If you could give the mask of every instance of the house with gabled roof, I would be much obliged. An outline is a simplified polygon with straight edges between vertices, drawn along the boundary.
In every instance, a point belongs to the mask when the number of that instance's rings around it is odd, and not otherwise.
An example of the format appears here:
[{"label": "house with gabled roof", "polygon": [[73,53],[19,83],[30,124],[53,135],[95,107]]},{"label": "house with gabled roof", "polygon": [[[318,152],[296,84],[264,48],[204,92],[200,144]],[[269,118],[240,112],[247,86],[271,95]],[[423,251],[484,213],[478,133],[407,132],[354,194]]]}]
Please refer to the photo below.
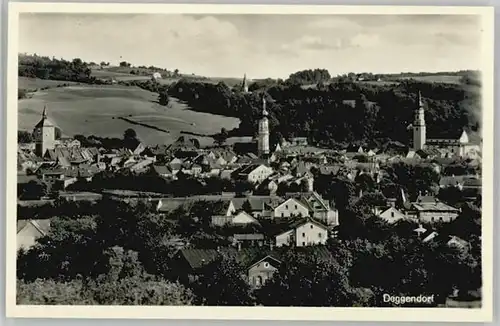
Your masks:
[{"label": "house with gabled roof", "polygon": [[326,200],[321,197],[317,192],[313,191],[308,196],[304,196],[303,200],[310,208],[310,216],[322,222],[329,226],[335,226],[339,225],[338,210],[334,207]]},{"label": "house with gabled roof", "polygon": [[301,247],[325,244],[328,238],[328,227],[318,221],[311,218],[307,218],[294,221],[287,226],[286,230],[280,233],[275,236],[276,245],[277,247],[286,246],[292,246]]},{"label": "house with gabled roof", "polygon": [[272,278],[273,274],[278,270],[281,264],[280,260],[271,255],[267,255],[249,266],[247,270],[249,283],[252,288],[259,288],[263,286],[268,280]]},{"label": "house with gabled roof", "polygon": [[212,215],[212,225],[217,226],[222,226],[230,224],[231,225],[242,226],[252,224],[259,225],[259,222],[252,216],[244,211],[240,211],[236,213],[229,215],[226,214],[222,215]]},{"label": "house with gabled roof", "polygon": [[252,196],[233,198],[232,201],[234,203],[236,210],[244,210],[248,213],[250,213],[253,217],[257,218],[259,217],[272,218],[273,208],[283,202],[283,198],[276,196],[258,196],[252,195]]},{"label": "house with gabled roof", "polygon": [[376,215],[383,220],[390,224],[396,223],[398,221],[406,219],[406,215],[394,207],[391,206],[379,212]]},{"label": "house with gabled roof", "polygon": [[309,216],[309,208],[301,201],[295,198],[289,198],[283,202],[275,207],[273,211],[273,215],[275,219],[281,218],[300,217],[305,217]]},{"label": "house with gabled roof", "polygon": [[17,250],[22,248],[26,250],[30,249],[30,248],[36,244],[36,240],[48,234],[50,227],[50,219],[37,220],[33,220],[17,220]]},{"label": "house with gabled roof", "polygon": [[270,167],[263,164],[250,164],[237,169],[233,173],[233,178],[239,180],[246,180],[252,183],[259,183],[263,181],[273,174],[273,169]]}]

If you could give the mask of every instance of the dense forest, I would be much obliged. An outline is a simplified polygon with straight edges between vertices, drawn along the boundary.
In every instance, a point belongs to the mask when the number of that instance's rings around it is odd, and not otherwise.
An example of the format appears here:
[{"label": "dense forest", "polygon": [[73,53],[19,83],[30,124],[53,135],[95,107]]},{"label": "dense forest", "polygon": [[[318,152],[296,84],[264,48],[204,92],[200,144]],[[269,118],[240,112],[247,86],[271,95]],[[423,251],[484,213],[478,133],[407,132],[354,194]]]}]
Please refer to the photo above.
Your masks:
[{"label": "dense forest", "polygon": [[383,141],[394,140],[407,145],[411,138],[411,124],[418,101],[416,96],[421,92],[426,110],[426,119],[429,133],[454,133],[458,130],[478,131],[480,126],[480,92],[476,86],[468,84],[459,85],[440,83],[427,83],[410,80],[394,85],[385,86],[351,82],[345,83],[319,84],[314,88],[304,88],[297,84],[282,83],[271,85],[267,83],[261,88],[250,88],[255,90],[249,94],[234,91],[222,82],[217,84],[199,83],[181,80],[169,87],[168,94],[187,102],[195,110],[236,117],[241,120],[240,129],[241,134],[251,135],[255,132],[257,123],[260,117],[262,96],[267,98],[270,123],[274,135],[286,137],[299,136],[309,137],[310,142],[328,147],[350,143],[358,143],[368,145],[374,140]]}]

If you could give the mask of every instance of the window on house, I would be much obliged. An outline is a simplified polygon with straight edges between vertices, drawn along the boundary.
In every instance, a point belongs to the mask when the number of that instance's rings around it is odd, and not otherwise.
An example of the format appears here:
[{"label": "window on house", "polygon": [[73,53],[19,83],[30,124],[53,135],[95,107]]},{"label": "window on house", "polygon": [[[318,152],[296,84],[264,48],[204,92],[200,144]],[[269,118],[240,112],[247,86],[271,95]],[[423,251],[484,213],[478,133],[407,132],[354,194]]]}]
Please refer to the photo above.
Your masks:
[{"label": "window on house", "polygon": [[281,216],[282,217],[284,217],[284,213],[282,211]]},{"label": "window on house", "polygon": [[313,225],[310,225],[310,228],[313,229]]},{"label": "window on house", "polygon": [[443,217],[439,217],[439,221],[442,222],[443,221]]},{"label": "window on house", "polygon": [[305,242],[302,242],[302,246],[305,246]]},{"label": "window on house", "polygon": [[391,217],[394,218],[394,212],[391,212]]},{"label": "window on house", "polygon": [[302,237],[305,237],[305,233],[302,233]]},{"label": "window on house", "polygon": [[286,205],[286,209],[288,210],[288,205]]},{"label": "window on house", "polygon": [[322,233],[318,233],[318,237],[321,238],[322,238]]},{"label": "window on house", "polygon": [[258,286],[262,285],[262,276],[257,276],[256,279],[256,286]]},{"label": "window on house", "polygon": [[431,217],[431,222],[434,222],[435,218],[434,220],[434,217]]},{"label": "window on house", "polygon": [[297,204],[296,206],[295,204],[295,210],[299,209],[298,208]]}]

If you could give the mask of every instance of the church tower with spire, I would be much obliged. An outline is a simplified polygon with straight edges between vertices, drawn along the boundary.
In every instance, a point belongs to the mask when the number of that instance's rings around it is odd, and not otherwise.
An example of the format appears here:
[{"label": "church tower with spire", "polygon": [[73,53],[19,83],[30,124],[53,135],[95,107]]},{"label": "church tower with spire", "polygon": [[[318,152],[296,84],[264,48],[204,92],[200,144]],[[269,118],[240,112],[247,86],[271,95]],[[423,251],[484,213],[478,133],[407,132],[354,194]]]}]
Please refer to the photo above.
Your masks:
[{"label": "church tower with spire", "polygon": [[413,149],[416,151],[423,149],[426,143],[426,129],[425,118],[424,107],[420,92],[419,90],[418,97],[418,107],[415,112],[415,115],[413,125]]},{"label": "church tower with spire", "polygon": [[270,152],[269,147],[269,130],[268,113],[266,109],[266,101],[264,97],[262,99],[263,106],[262,117],[258,124],[258,153],[259,157],[263,158],[267,158]]},{"label": "church tower with spire", "polygon": [[35,154],[40,157],[44,156],[47,150],[54,149],[55,147],[55,137],[56,139],[55,130],[55,125],[48,119],[47,114],[47,110],[45,105],[40,122],[34,127],[34,131],[33,133],[35,141]]},{"label": "church tower with spire", "polygon": [[245,73],[244,75],[242,85],[242,92],[247,93],[249,92],[248,83],[247,78]]}]

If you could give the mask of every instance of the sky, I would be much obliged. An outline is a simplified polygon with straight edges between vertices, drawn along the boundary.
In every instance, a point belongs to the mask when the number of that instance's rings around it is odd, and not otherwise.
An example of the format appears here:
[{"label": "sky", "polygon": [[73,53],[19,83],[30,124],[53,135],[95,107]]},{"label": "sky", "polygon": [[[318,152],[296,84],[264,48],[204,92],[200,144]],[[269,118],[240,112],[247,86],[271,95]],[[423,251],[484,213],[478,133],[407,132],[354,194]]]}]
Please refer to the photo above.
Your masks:
[{"label": "sky", "polygon": [[22,13],[19,20],[19,52],[67,59],[80,58],[85,61],[118,63],[122,61],[130,62],[134,65],[152,65],[184,73],[215,77],[240,77],[246,73],[249,78],[285,78],[298,70],[321,68],[328,69],[333,76],[350,72],[366,72],[379,73],[451,71],[480,68],[481,23],[479,16],[464,15],[235,15],[123,14],[86,14]]}]

